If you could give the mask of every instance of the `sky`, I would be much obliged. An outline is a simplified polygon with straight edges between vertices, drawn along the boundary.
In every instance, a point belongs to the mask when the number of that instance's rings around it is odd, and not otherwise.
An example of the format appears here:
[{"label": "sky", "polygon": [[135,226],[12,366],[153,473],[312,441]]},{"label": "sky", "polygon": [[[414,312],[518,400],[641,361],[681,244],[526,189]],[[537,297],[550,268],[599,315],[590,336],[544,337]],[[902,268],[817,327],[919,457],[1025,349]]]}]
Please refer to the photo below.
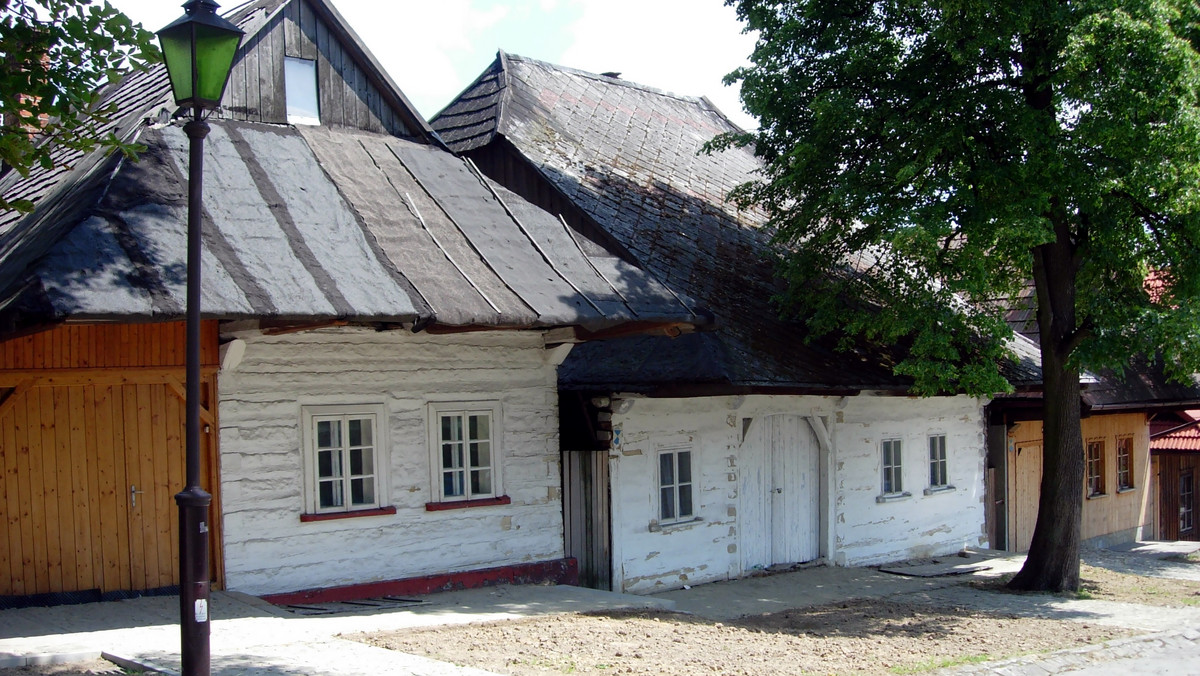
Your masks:
[{"label": "sky", "polygon": [[[720,110],[745,129],[758,126],[744,113],[735,86],[724,86],[722,76],[747,62],[754,45],[754,37],[742,34],[734,9],[717,0],[332,0],[334,5],[416,107],[427,118],[438,112],[478,76],[495,58],[497,50],[596,73],[615,71],[624,79],[680,94],[709,97]],[[109,0],[115,6],[153,32],[182,15],[182,0]],[[240,1],[227,0],[220,11],[236,8]]]}]

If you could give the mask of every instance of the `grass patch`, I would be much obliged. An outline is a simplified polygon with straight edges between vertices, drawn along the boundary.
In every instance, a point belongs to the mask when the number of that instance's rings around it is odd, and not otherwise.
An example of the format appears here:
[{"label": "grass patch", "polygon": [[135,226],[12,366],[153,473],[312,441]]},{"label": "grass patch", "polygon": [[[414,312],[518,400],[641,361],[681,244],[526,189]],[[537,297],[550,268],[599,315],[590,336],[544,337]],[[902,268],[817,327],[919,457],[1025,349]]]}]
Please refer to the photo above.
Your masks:
[{"label": "grass patch", "polygon": [[1174,555],[1166,558],[1165,560],[1179,563],[1200,564],[1200,550],[1186,554]]},{"label": "grass patch", "polygon": [[979,654],[948,658],[926,660],[915,664],[894,666],[889,669],[890,673],[901,674],[913,674],[922,673],[939,669],[986,662],[995,659],[992,655]]}]

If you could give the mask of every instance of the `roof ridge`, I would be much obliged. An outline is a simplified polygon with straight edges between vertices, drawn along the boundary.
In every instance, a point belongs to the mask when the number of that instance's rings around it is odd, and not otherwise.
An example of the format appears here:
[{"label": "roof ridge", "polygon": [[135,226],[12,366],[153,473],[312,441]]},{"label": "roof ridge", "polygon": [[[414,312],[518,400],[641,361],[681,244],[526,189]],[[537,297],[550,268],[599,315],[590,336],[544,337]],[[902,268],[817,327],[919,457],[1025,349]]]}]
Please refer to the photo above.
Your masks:
[{"label": "roof ridge", "polygon": [[658,88],[617,77],[611,77],[534,58],[521,56],[510,52],[504,52],[505,57],[511,61],[518,61],[536,64],[550,69],[580,76],[606,83],[624,86],[662,96],[668,97],[695,104],[702,104],[725,117],[725,115],[705,96],[695,96],[678,93]]}]

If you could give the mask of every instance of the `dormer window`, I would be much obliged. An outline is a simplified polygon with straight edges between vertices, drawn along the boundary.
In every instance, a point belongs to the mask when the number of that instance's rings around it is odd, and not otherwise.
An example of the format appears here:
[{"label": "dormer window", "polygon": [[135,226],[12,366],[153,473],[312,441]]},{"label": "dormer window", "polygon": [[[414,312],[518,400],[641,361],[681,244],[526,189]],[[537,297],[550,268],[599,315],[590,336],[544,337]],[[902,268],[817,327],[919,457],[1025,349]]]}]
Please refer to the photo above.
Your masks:
[{"label": "dormer window", "polygon": [[289,124],[304,125],[320,125],[320,120],[317,87],[317,68],[315,60],[285,57],[285,89],[287,108],[287,120]]}]

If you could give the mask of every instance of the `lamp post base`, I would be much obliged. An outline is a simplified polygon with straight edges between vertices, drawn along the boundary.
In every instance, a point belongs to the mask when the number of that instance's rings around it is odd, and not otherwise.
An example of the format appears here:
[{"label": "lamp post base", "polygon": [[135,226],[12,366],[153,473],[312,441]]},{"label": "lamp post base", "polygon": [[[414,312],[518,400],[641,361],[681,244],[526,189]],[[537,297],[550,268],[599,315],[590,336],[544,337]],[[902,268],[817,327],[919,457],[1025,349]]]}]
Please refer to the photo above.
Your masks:
[{"label": "lamp post base", "polygon": [[210,634],[209,611],[210,589],[208,535],[208,512],[213,497],[198,486],[188,486],[174,497],[179,508],[180,542],[180,598],[182,675],[187,676],[207,676],[210,672]]}]

